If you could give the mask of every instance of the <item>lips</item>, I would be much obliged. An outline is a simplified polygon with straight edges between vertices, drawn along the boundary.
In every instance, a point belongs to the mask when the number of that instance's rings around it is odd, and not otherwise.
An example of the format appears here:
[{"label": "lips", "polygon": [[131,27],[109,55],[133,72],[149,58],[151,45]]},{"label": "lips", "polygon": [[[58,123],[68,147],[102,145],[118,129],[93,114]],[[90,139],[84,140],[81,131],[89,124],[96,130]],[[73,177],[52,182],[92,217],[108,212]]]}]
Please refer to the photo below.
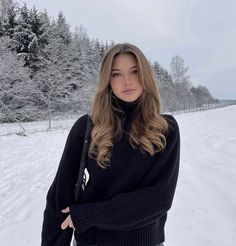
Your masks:
[{"label": "lips", "polygon": [[135,91],[135,89],[131,89],[123,91],[124,93],[131,92]]}]

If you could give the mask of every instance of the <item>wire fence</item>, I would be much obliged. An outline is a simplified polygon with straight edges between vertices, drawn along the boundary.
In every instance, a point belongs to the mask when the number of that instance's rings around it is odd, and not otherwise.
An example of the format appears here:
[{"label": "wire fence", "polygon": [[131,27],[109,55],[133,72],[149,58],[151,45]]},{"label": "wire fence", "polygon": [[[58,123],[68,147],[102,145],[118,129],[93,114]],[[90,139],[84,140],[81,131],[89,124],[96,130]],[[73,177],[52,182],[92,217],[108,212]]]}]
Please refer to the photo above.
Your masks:
[{"label": "wire fence", "polygon": [[[88,113],[87,112],[81,111],[77,113],[79,114],[72,115],[68,115],[52,116],[52,117],[49,124],[49,120],[36,121],[30,122],[24,122],[4,123],[0,123],[0,136],[3,136],[15,134],[21,136],[26,136],[29,134],[33,134],[39,132],[43,132],[57,130],[61,129],[62,130],[69,130],[77,119],[84,114]],[[222,103],[212,104],[204,104],[203,106],[199,107],[185,107],[185,108],[181,110],[169,111],[164,111],[161,113],[175,115],[186,113],[195,112],[206,110],[212,110],[218,108],[226,107],[232,105],[236,105],[236,103],[228,102],[220,102]],[[178,107],[178,105],[175,106]]]}]

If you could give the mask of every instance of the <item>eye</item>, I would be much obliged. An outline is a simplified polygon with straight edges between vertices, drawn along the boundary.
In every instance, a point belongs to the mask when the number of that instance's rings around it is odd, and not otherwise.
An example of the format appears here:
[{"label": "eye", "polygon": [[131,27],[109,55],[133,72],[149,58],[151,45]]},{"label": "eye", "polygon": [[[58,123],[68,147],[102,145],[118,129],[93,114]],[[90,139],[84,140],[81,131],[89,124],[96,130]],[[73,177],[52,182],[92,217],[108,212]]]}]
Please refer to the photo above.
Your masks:
[{"label": "eye", "polygon": [[113,72],[112,77],[115,77],[120,76],[120,73],[114,73]]},{"label": "eye", "polygon": [[139,72],[137,70],[133,70],[132,72],[131,70],[131,74],[137,74]]}]

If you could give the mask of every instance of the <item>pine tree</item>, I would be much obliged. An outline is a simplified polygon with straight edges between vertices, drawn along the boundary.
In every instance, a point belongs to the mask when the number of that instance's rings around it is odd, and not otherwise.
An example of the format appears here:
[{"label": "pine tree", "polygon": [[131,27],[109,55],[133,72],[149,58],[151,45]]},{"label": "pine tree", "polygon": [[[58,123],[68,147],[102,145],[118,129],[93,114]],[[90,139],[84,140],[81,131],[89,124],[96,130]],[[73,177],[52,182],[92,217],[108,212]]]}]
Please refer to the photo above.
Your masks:
[{"label": "pine tree", "polygon": [[44,49],[46,55],[46,59],[44,60],[45,66],[40,69],[34,76],[34,80],[38,86],[38,87],[41,92],[44,99],[44,103],[49,107],[50,104],[51,108],[51,113],[58,111],[63,111],[67,110],[68,98],[71,92],[71,79],[74,80],[70,74],[70,68],[68,65],[70,59],[69,54],[70,54],[69,50],[69,46],[64,43],[61,39],[55,39],[49,43]]},{"label": "pine tree", "polygon": [[174,110],[174,106],[172,106],[176,104],[176,98],[175,96],[173,83],[170,75],[167,70],[163,69],[157,61],[155,61],[153,65],[153,68],[156,74],[157,78],[158,87],[159,89],[162,102],[163,109],[161,110],[166,111],[172,111]]},{"label": "pine tree", "polygon": [[[13,42],[7,37],[2,37],[0,40],[0,97],[1,101],[5,104],[4,109],[2,108],[1,112],[6,112],[1,117],[1,121],[13,121],[16,119],[12,118],[13,113],[19,120],[26,121],[36,119],[37,117],[35,112],[37,112],[36,106],[34,103],[38,96],[38,92],[30,77],[29,68],[24,67],[24,63],[23,59],[17,56],[16,52],[12,51],[8,48],[10,42]],[[4,110],[6,106],[8,111]],[[9,115],[9,111],[13,112]],[[2,103],[0,107],[3,107]]]},{"label": "pine tree", "polygon": [[71,33],[69,24],[67,23],[65,18],[62,12],[59,12],[58,16],[56,20],[57,21],[52,21],[51,30],[52,39],[59,39],[65,44],[69,44],[71,41]]},{"label": "pine tree", "polygon": [[12,38],[15,29],[17,25],[17,4],[15,3],[11,0],[1,0],[0,3],[0,17],[1,33],[0,37],[3,36],[8,36]]},{"label": "pine tree", "polygon": [[19,13],[18,24],[14,31],[13,38],[15,41],[16,46],[16,50],[24,59],[26,63],[25,65],[31,69],[31,76],[33,77],[35,72],[40,69],[43,65],[44,56],[43,49],[48,42],[48,37],[50,22],[47,16],[46,12],[42,13],[38,12],[35,7],[28,9],[27,5],[25,4],[19,9]]},{"label": "pine tree", "polygon": [[76,103],[78,109],[88,111],[91,109],[91,106],[97,85],[98,81],[98,74],[100,59],[98,50],[96,50],[95,41],[89,39],[86,29],[82,26],[78,27],[80,28],[76,28],[73,38],[73,41],[79,52],[78,63],[79,75],[78,79],[79,79],[80,88],[74,92],[73,99]]}]

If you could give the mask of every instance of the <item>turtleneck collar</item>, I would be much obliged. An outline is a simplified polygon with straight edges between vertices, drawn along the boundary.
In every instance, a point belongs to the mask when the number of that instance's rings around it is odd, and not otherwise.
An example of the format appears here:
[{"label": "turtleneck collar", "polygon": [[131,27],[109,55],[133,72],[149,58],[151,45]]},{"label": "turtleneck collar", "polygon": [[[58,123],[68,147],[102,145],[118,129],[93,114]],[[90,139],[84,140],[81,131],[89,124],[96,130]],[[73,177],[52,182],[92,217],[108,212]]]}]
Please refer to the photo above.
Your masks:
[{"label": "turtleneck collar", "polygon": [[138,97],[135,101],[129,102],[125,101],[116,96],[117,95],[112,94],[112,103],[123,111],[126,115],[126,116],[133,112],[138,106],[139,99]]},{"label": "turtleneck collar", "polygon": [[122,110],[122,112],[116,112],[120,118],[122,122],[123,128],[125,131],[129,131],[131,127],[131,124],[133,119],[136,115],[139,110],[139,99],[138,97],[135,101],[129,102],[125,101],[117,97],[116,95],[112,94],[111,97],[112,104],[116,107]]}]

